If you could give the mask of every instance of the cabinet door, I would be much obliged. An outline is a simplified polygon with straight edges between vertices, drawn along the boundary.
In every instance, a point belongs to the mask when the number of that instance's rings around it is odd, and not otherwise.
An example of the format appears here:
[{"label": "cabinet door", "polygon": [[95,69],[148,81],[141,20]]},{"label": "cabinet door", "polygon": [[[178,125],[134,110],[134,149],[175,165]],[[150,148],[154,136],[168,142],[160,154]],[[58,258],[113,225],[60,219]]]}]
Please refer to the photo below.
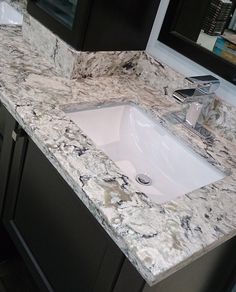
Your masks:
[{"label": "cabinet door", "polygon": [[73,292],[87,292],[91,291],[102,292],[112,291],[125,257],[109,238],[106,233],[76,195],[32,141],[25,138],[18,140],[14,154],[10,186],[7,193],[6,206],[4,212],[4,222],[9,232],[39,283],[42,291]]},{"label": "cabinet door", "polygon": [[15,128],[17,123],[14,119],[8,112],[2,104],[0,104],[0,216],[1,218],[3,203],[4,199],[6,190],[7,183],[11,160],[12,154],[14,148],[14,144],[12,138],[12,132]]}]

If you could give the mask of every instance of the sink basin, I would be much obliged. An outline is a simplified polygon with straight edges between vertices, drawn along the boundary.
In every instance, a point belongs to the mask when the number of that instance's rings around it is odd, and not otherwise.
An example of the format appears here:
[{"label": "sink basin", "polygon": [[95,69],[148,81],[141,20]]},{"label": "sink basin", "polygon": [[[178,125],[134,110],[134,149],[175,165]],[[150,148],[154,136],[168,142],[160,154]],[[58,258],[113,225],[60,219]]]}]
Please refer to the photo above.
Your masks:
[{"label": "sink basin", "polygon": [[22,25],[23,17],[22,15],[7,3],[5,2],[0,2],[0,25],[7,25],[11,24],[18,25]]},{"label": "sink basin", "polygon": [[190,192],[221,179],[225,176],[224,174],[210,164],[191,149],[180,141],[170,133],[156,121],[151,118],[136,106],[128,105],[97,108],[72,112],[66,112],[66,115],[73,121],[93,140],[97,147],[106,153],[117,165],[134,183],[139,190],[143,192],[153,200],[158,203],[165,202]]}]

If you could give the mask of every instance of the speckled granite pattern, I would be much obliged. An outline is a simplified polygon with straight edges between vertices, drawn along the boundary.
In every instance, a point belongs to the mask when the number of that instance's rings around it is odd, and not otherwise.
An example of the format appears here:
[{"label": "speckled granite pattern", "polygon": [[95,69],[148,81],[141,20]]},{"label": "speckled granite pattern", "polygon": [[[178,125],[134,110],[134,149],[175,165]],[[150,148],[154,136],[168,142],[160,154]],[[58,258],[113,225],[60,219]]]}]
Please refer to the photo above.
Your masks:
[{"label": "speckled granite pattern", "polygon": [[[24,17],[23,30],[23,36],[30,44],[36,50],[50,62],[51,62],[62,76],[72,79],[77,79],[89,77],[111,76],[124,74],[137,77],[146,84],[158,89],[162,88],[165,94],[170,96],[177,88],[184,88],[190,86],[184,80],[184,76],[166,65],[156,60],[144,52],[113,52],[82,52],[76,51],[36,20],[26,13]],[[215,102],[204,108],[200,119],[202,123],[209,125],[214,125],[215,123],[221,127],[221,131],[231,139],[230,137],[235,135],[236,116],[233,108],[222,103],[220,99],[216,99]]]},{"label": "speckled granite pattern", "polygon": [[[85,52],[77,51],[63,41],[34,18],[27,14],[24,16],[23,31],[23,36],[26,41],[43,56],[49,61],[52,62],[62,75],[64,77],[72,79],[78,79],[86,77],[95,77],[117,75],[124,74],[137,76],[146,83],[150,83],[154,87],[160,87],[160,84],[166,88],[166,92],[170,93],[179,86],[182,87],[184,83],[184,79],[182,75],[163,65],[142,51],[134,52],[135,51],[114,52]],[[168,70],[168,80],[166,77]]]},{"label": "speckled granite pattern", "polygon": [[43,56],[49,60],[58,69],[62,76],[71,79],[75,79],[89,77],[107,76],[116,74],[127,73],[132,73],[132,69],[136,64],[138,59],[142,52],[127,51],[95,52],[82,52],[74,49],[54,34],[39,22],[28,14],[24,16],[23,31],[24,39]]},{"label": "speckled granite pattern", "polygon": [[[124,74],[137,76],[145,83],[157,88],[162,87],[167,95],[171,95],[176,88],[183,88],[189,86],[184,80],[184,76],[172,69],[168,66],[156,60],[142,51],[136,52],[129,51],[125,52],[81,52],[74,50],[71,46],[67,44],[36,20],[26,13],[24,17],[23,30],[23,36],[26,41],[29,42],[33,49],[35,49],[50,62],[52,63],[62,76],[71,79],[77,79],[89,77],[93,77],[119,75]],[[227,120],[227,114],[231,107],[224,111],[220,101],[212,105],[210,115],[207,111],[202,119],[205,121],[205,116],[218,118],[220,111],[220,116],[225,115],[224,122]],[[233,117],[236,123],[236,117],[234,118],[234,115],[230,115],[230,120]]]},{"label": "speckled granite pattern", "polygon": [[[212,125],[216,125],[219,132],[230,141],[234,141],[236,137],[236,107],[233,107],[223,102],[219,99],[216,99],[214,103],[212,105],[208,113],[207,119],[205,123],[210,126]],[[235,97],[236,99],[236,95],[235,93]]]},{"label": "speckled granite pattern", "polygon": [[[230,131],[219,122],[216,128],[211,129],[216,136],[215,141],[210,146],[180,125],[170,123],[166,117],[182,108],[165,94],[165,85],[160,81],[158,86],[154,88],[147,82],[134,75],[113,76],[81,79],[78,81],[61,78],[52,66],[30,49],[23,39],[19,28],[1,27],[0,32],[1,36],[0,51],[0,99],[76,193],[149,284],[153,285],[169,275],[236,234],[236,138],[233,134],[230,141],[225,135]],[[75,109],[80,107],[122,102],[131,102],[136,104],[153,116],[160,123],[211,163],[225,172],[227,176],[222,180],[164,204],[159,205],[153,203],[142,193],[134,187],[132,183],[106,155],[95,147],[92,141],[71,121],[66,117],[62,109],[69,107]]]}]

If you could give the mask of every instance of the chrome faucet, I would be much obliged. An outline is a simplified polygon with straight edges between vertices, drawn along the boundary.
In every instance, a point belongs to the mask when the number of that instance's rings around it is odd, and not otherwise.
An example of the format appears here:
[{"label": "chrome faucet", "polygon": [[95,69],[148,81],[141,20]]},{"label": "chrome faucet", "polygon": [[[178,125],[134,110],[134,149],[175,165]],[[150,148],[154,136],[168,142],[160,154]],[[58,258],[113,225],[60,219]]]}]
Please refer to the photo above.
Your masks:
[{"label": "chrome faucet", "polygon": [[197,130],[196,131],[198,135],[200,131],[201,136],[207,136],[204,134],[202,135],[203,132],[206,131],[208,135],[210,133],[198,123],[200,117],[202,112],[209,106],[213,100],[215,95],[215,92],[218,88],[221,82],[216,78],[210,75],[205,75],[201,76],[188,77],[184,79],[192,85],[191,88],[182,89],[174,91],[173,96],[179,103],[191,103],[188,109],[185,117],[182,121],[188,128]]},{"label": "chrome faucet", "polygon": [[202,76],[188,77],[184,79],[190,83],[191,84],[196,86],[194,88],[190,88],[177,90],[173,93],[173,97],[177,100],[182,103],[185,102],[191,102],[197,99],[201,99],[202,100],[207,96],[214,94],[215,92],[218,88],[220,84],[219,80],[216,78],[210,75],[204,75]]}]

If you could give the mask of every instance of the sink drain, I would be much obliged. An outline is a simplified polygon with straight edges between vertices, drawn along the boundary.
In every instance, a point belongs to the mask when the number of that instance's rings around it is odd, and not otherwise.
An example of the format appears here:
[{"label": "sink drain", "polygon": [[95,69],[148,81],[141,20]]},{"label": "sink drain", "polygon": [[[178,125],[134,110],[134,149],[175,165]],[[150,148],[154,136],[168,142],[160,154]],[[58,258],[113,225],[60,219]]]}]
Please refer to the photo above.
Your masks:
[{"label": "sink drain", "polygon": [[142,174],[137,174],[135,178],[138,183],[142,185],[149,186],[153,183],[152,182],[151,178],[146,175]]}]

